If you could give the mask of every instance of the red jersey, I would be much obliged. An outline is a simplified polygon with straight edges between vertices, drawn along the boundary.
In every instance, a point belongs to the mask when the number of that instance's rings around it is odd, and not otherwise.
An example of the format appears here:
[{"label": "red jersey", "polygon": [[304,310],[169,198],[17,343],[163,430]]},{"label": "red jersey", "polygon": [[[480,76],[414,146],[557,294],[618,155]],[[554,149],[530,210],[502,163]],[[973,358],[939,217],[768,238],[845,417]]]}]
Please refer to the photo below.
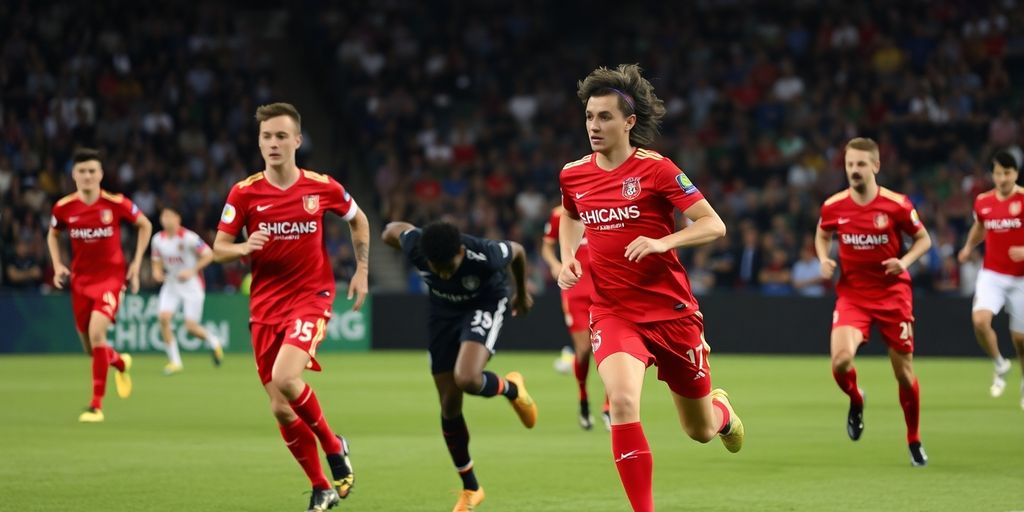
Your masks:
[{"label": "red jersey", "polygon": [[633,322],[650,322],[686,317],[695,313],[699,307],[691,291],[687,275],[675,251],[648,255],[638,262],[630,262],[625,257],[626,247],[639,236],[657,239],[677,232],[674,209],[685,211],[704,197],[682,171],[668,159],[653,151],[638,148],[628,159],[615,169],[606,171],[597,166],[595,153],[565,165],[560,175],[563,205],[572,217],[580,219],[585,226],[594,285],[592,316],[596,318],[604,314],[611,314]]},{"label": "red jersey", "polygon": [[979,194],[974,203],[974,216],[976,222],[981,222],[985,229],[985,245],[984,268],[1001,274],[1015,276],[1024,276],[1024,262],[1015,262],[1009,258],[1009,249],[1013,246],[1024,246],[1024,204],[1024,189],[1017,187],[1007,199],[1000,200],[994,190]]},{"label": "red jersey", "polygon": [[284,191],[269,183],[261,172],[235,184],[230,191],[217,229],[235,237],[245,228],[249,234],[259,231],[269,232],[269,239],[262,249],[251,253],[252,279],[250,294],[250,322],[268,324],[283,322],[298,307],[307,305],[318,297],[330,305],[334,299],[335,287],[332,268],[324,240],[324,215],[328,210],[348,221],[359,212],[354,200],[337,181],[326,175],[300,169],[299,179]]},{"label": "red jersey", "polygon": [[[581,278],[573,288],[564,291],[566,296],[585,296],[589,297],[592,292],[593,288],[590,265],[589,249],[589,245],[586,237],[584,236],[581,241],[575,254],[576,259],[580,262],[582,273]],[[553,241],[557,244],[559,240],[559,230],[561,214],[560,208],[555,208],[552,212],[549,222],[545,225],[544,238]]]},{"label": "red jersey", "polygon": [[134,223],[142,215],[136,206],[125,196],[101,190],[98,198],[92,205],[84,203],[78,192],[66,196],[58,201],[52,209],[51,225],[55,230],[68,230],[71,241],[72,256],[70,285],[73,292],[89,296],[118,290],[124,285],[126,278],[125,259],[121,245],[121,221]]},{"label": "red jersey", "polygon": [[890,258],[899,258],[903,252],[902,233],[913,235],[924,228],[909,198],[880,186],[877,196],[868,204],[862,206],[854,202],[849,189],[834,195],[825,201],[821,209],[820,227],[825,231],[837,231],[839,242],[839,257],[842,269],[836,293],[862,297],[873,301],[882,300],[896,291],[909,293],[911,279],[909,273],[905,271],[898,275],[887,275],[882,262]]}]

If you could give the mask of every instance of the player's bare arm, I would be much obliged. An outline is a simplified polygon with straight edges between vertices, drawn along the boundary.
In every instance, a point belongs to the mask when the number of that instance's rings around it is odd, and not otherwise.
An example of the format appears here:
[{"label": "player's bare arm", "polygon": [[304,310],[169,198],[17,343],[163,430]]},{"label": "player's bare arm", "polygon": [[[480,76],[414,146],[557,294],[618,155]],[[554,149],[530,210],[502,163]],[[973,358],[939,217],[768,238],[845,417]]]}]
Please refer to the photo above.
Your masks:
[{"label": "player's bare arm", "polygon": [[65,266],[61,260],[60,251],[60,231],[54,228],[50,228],[47,237],[47,246],[54,270],[53,285],[58,289],[64,289],[65,279],[70,276],[70,270]]},{"label": "player's bare arm", "polygon": [[555,251],[556,241],[543,237],[541,247],[541,256],[542,258],[548,266],[552,278],[557,280],[561,271],[562,265]]},{"label": "player's bare arm", "polygon": [[932,244],[927,230],[922,226],[913,236],[913,243],[906,253],[900,258],[891,258],[884,261],[882,263],[886,270],[886,274],[897,275],[903,272],[929,250]]},{"label": "player's bare arm", "polygon": [[575,255],[583,236],[585,227],[580,219],[572,216],[566,209],[561,216],[559,230],[559,243],[561,250],[561,257],[562,267],[558,277],[558,283],[561,289],[568,289],[574,286],[582,276],[582,268]]},{"label": "player's bare arm", "polygon": [[228,263],[239,259],[263,248],[269,239],[269,233],[262,231],[257,231],[253,233],[242,243],[235,243],[235,236],[219,230],[214,241],[213,254],[213,261],[220,263]]},{"label": "player's bare arm", "polygon": [[[965,263],[970,257],[974,249],[984,240],[986,232],[984,225],[976,219],[970,229],[963,248],[958,252],[958,261],[961,263]],[[1012,249],[1011,251],[1011,259],[1012,257]]]},{"label": "player's bare arm", "polygon": [[726,226],[707,200],[703,199],[695,203],[684,212],[685,216],[692,221],[690,225],[667,236],[657,239],[640,236],[633,240],[625,249],[625,256],[628,261],[639,261],[644,257],[651,254],[659,254],[678,248],[698,246],[711,242],[726,235]]},{"label": "player's bare arm", "polygon": [[524,315],[532,308],[533,300],[527,289],[526,278],[526,252],[522,245],[516,242],[509,242],[512,249],[512,259],[509,264],[510,269],[515,281],[515,292],[512,299],[513,305],[513,316],[519,316]]},{"label": "player's bare arm", "polygon": [[211,264],[214,258],[213,252],[209,250],[200,251],[195,267],[191,268],[182,269],[177,278],[179,281],[184,282],[200,274],[202,270]]},{"label": "player's bare arm", "polygon": [[159,257],[152,257],[151,260],[151,266],[152,276],[154,281],[159,283],[163,283],[165,279],[164,271],[162,261]]},{"label": "player's bare arm", "polygon": [[142,261],[152,236],[152,224],[145,215],[139,215],[134,224],[138,231],[136,249],[133,259],[130,263],[126,277],[128,279],[131,293],[138,293],[140,286],[140,273]]},{"label": "player's bare arm", "polygon": [[363,211],[359,210],[349,222],[350,231],[356,260],[356,268],[353,276],[349,284],[347,298],[351,301],[355,296],[355,301],[352,308],[353,311],[359,311],[368,292],[368,277],[370,230],[368,219]]},{"label": "player's bare arm", "polygon": [[416,228],[416,226],[407,222],[397,221],[387,224],[381,236],[382,240],[388,245],[396,249],[401,249],[400,237],[403,233]]},{"label": "player's bare arm", "polygon": [[831,246],[833,235],[832,231],[823,229],[820,225],[817,227],[814,241],[816,253],[820,263],[820,272],[822,277],[827,280],[832,278],[838,263],[830,257]]}]

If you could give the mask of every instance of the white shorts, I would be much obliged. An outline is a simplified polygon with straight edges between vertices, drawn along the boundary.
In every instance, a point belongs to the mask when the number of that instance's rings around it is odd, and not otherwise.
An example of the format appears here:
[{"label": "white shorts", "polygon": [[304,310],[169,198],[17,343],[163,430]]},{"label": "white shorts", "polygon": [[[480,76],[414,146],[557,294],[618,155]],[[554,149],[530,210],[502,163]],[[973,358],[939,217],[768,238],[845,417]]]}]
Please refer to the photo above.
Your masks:
[{"label": "white shorts", "polygon": [[161,287],[159,295],[159,312],[163,313],[167,312],[176,313],[180,307],[183,309],[184,319],[199,322],[202,316],[203,307],[205,299],[205,292],[201,287],[195,286],[169,286],[165,285]]},{"label": "white shorts", "polygon": [[998,314],[1006,304],[1006,311],[1010,318],[1010,329],[1015,332],[1024,333],[1024,277],[1006,275],[983,268],[979,272],[976,283],[973,311],[986,310]]}]

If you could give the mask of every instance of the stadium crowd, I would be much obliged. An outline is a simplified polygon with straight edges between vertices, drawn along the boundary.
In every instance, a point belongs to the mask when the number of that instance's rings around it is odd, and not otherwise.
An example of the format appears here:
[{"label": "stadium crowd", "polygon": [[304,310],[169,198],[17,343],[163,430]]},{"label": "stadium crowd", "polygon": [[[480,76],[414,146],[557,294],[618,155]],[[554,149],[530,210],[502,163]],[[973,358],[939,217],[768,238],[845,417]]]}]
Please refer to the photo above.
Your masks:
[{"label": "stadium crowd", "polygon": [[[656,149],[683,168],[725,219],[730,235],[714,245],[682,254],[696,292],[738,288],[770,294],[825,294],[830,283],[821,282],[811,240],[822,200],[845,187],[841,148],[850,137],[873,136],[882,147],[881,184],[911,197],[931,232],[935,247],[913,271],[918,291],[970,294],[981,257],[961,266],[954,258],[970,225],[973,196],[991,187],[988,156],[996,149],[1024,146],[1024,31],[1024,7],[1012,1],[974,4],[950,1],[897,4],[879,1],[856,6],[841,2],[792,2],[777,11],[746,9],[743,2],[711,0],[684,5],[654,4],[634,10],[596,1],[585,10],[526,3],[303,2],[290,7],[292,28],[339,132],[345,173],[367,175],[377,197],[361,204],[378,209],[380,219],[422,223],[447,214],[471,234],[522,241],[532,255],[537,283],[551,283],[537,253],[544,224],[558,198],[557,175],[562,165],[588,152],[581,107],[575,96],[575,82],[596,66],[640,61],[669,110]],[[0,230],[4,287],[38,288],[48,280],[44,237],[53,201],[71,191],[68,156],[74,144],[88,141],[106,151],[105,188],[126,193],[154,220],[159,205],[171,204],[185,213],[185,222],[210,242],[229,186],[261,165],[251,118],[256,106],[275,98],[273,67],[224,6],[155,9],[81,7],[75,3],[24,3],[0,6]],[[339,280],[347,274],[352,257],[341,228],[327,231]],[[238,287],[245,268],[212,266],[206,272],[210,290]]]}]

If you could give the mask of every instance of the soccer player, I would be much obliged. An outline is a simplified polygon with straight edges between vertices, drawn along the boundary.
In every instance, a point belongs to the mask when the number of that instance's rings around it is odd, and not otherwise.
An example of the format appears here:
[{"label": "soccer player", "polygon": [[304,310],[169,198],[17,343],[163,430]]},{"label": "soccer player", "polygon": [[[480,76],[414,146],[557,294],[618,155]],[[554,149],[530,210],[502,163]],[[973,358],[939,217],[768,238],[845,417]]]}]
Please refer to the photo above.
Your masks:
[{"label": "soccer player", "polygon": [[[593,355],[610,401],[612,454],[625,492],[635,512],[654,510],[652,490],[653,458],[640,422],[641,391],[647,366],[657,365],[659,378],[670,388],[683,430],[694,440],[705,443],[719,436],[730,453],[741,450],[745,430],[723,389],[711,390],[711,373],[707,359],[709,347],[704,341],[703,318],[675,249],[706,244],[725,235],[725,224],[685,174],[669,159],[648,149],[653,142],[666,109],[637,65],[621,65],[614,69],[599,67],[578,83],[577,95],[585,106],[587,132],[593,152],[564,166],[560,176],[563,207],[559,236],[562,267],[558,281],[563,290],[578,285],[584,274],[584,266],[576,255],[584,233],[588,242],[591,276],[594,288],[590,330]],[[677,231],[674,212],[678,208],[692,223]]]},{"label": "soccer player", "polygon": [[[103,170],[98,151],[80,147],[73,154],[72,175],[77,191],[57,201],[52,210],[51,225],[47,239],[49,252],[54,268],[53,286],[62,290],[70,278],[71,300],[77,331],[84,350],[92,356],[92,398],[88,407],[79,417],[79,422],[103,422],[102,401],[105,394],[108,369],[111,365],[118,370],[114,377],[119,398],[128,398],[133,386],[129,374],[132,362],[130,354],[118,354],[107,342],[107,329],[114,322],[127,280],[132,293],[138,293],[141,261],[146,250],[152,229],[151,223],[127,197],[102,190],[100,186],[103,176]],[[135,253],[125,273],[125,260],[121,245],[120,225],[122,221],[131,222],[138,231]],[[69,231],[72,251],[72,265],[70,271],[60,259],[60,231]]]},{"label": "soccer player", "polygon": [[434,222],[421,229],[404,222],[391,222],[386,227],[381,237],[387,244],[402,251],[409,262],[419,270],[430,290],[429,315],[428,321],[430,366],[440,400],[442,432],[453,462],[463,482],[463,489],[452,512],[472,511],[486,496],[475,475],[473,462],[469,453],[469,433],[462,411],[463,393],[490,398],[501,394],[508,399],[524,426],[532,429],[537,419],[537,407],[525,388],[522,374],[512,371],[503,378],[483,369],[492,356],[510,302],[508,272],[514,276],[515,291],[511,299],[512,316],[527,314],[534,301],[526,289],[526,258],[524,248],[516,242],[487,240],[463,234],[452,223]]},{"label": "soccer player", "polygon": [[[562,306],[566,325],[569,330],[574,350],[574,361],[573,368],[578,387],[579,399],[578,421],[582,429],[589,430],[593,427],[593,419],[590,414],[586,383],[589,372],[592,352],[590,341],[590,310],[593,287],[590,275],[586,238],[583,238],[577,250],[576,257],[581,264],[582,274],[580,281],[570,289],[562,291]],[[541,249],[541,255],[549,267],[552,276],[556,281],[561,271],[562,265],[556,253],[561,215],[565,209],[561,206],[554,208],[545,229]],[[609,404],[606,398],[603,409],[602,416],[607,429],[611,428]]]},{"label": "soccer player", "polygon": [[[993,316],[1006,305],[1010,319],[1011,338],[1024,371],[1024,210],[1024,189],[1017,185],[1019,167],[1014,156],[1005,150],[994,155],[992,173],[995,188],[977,196],[974,206],[975,222],[971,228],[964,246],[958,256],[961,263],[967,261],[975,247],[984,240],[986,247],[983,268],[978,274],[972,316],[977,341],[988,356],[992,358],[995,367],[990,393],[994,397],[1001,396],[1006,386],[1005,378],[1011,367],[1010,361],[1003,358],[998,346],[997,336],[991,325]],[[1024,381],[1021,385],[1021,407],[1024,408]]]},{"label": "soccer player", "polygon": [[[823,277],[831,280],[838,263],[829,256],[834,232],[839,238],[839,258],[843,267],[836,289],[837,297],[831,334],[831,359],[833,375],[841,390],[850,397],[847,425],[848,436],[855,441],[861,437],[863,430],[864,391],[858,387],[853,359],[859,346],[868,340],[871,325],[876,323],[888,347],[888,354],[899,386],[899,398],[907,429],[907,440],[913,466],[925,466],[928,459],[922,446],[919,431],[920,398],[918,381],[913,371],[914,327],[911,281],[907,268],[931,247],[930,238],[908,197],[878,186],[876,179],[880,166],[878,145],[869,138],[853,138],[845,146],[845,169],[850,187],[824,201],[815,239],[815,246]],[[913,243],[902,257],[902,232],[913,237]]]},{"label": "soccer player", "polygon": [[186,330],[189,334],[207,342],[211,349],[215,366],[220,366],[223,358],[223,352],[220,340],[199,324],[202,314],[205,294],[202,270],[213,261],[213,252],[197,233],[182,227],[180,214],[172,207],[164,207],[161,212],[160,220],[163,230],[154,235],[151,245],[153,278],[162,284],[159,296],[159,320],[169,362],[164,369],[165,376],[181,372],[183,368],[177,343],[171,329],[171,319],[180,306],[183,310]]},{"label": "soccer player", "polygon": [[[335,290],[333,274],[324,239],[324,216],[330,211],[349,223],[357,266],[348,288],[348,298],[356,297],[352,310],[359,311],[368,290],[369,225],[366,217],[343,187],[329,176],[296,167],[295,154],[302,143],[300,115],[294,106],[284,102],[260,106],[255,113],[259,126],[258,143],[266,168],[235,184],[230,191],[222,213],[214,245],[214,261],[225,262],[251,257],[250,330],[258,375],[270,399],[270,407],[286,445],[309,478],[313,490],[307,510],[317,512],[334,507],[349,494],[354,483],[347,440],[330,429],[315,393],[302,379],[303,369],[321,370],[315,356],[331,316]],[[326,454],[333,477],[333,487],[324,475],[317,449],[317,439]],[[234,243],[243,227],[249,235],[244,242]]]}]

